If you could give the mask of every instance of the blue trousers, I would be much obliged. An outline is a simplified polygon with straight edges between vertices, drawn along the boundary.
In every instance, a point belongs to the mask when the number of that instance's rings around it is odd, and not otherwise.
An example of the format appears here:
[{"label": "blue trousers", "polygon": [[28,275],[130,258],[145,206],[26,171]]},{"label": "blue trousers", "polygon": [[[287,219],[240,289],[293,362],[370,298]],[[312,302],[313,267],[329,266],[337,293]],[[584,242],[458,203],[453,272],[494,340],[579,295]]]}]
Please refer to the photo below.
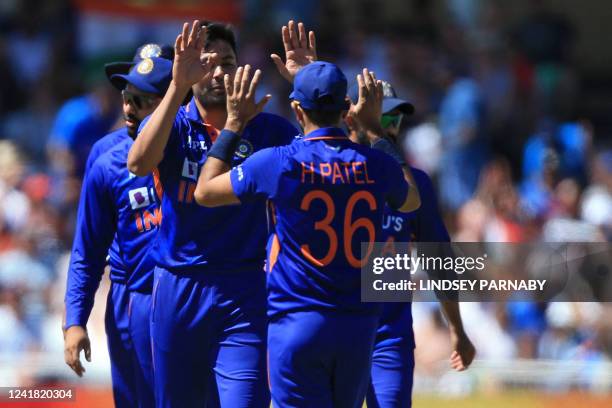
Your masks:
[{"label": "blue trousers", "polygon": [[197,273],[186,275],[174,274],[164,269],[156,268],[151,319],[156,403],[157,407],[189,407],[216,406],[236,408],[245,407],[269,407],[270,399],[266,373],[266,304],[265,273],[260,271],[226,274]]},{"label": "blue trousers", "polygon": [[301,311],[288,313],[270,321],[268,335],[268,346],[272,400],[275,407],[350,408],[361,407],[369,384],[371,358],[378,321],[378,316],[328,311]]},{"label": "blue trousers", "polygon": [[371,372],[371,380],[366,399],[368,408],[410,408],[412,400],[412,391],[414,367],[414,352],[413,343],[404,339],[397,339],[397,341],[391,341],[377,342],[374,347]]},{"label": "blue trousers", "polygon": [[124,284],[112,282],[108,297],[105,318],[105,325],[109,352],[111,363],[111,371],[113,394],[116,408],[128,407],[140,407],[145,408],[154,406],[153,391],[152,387],[153,381],[149,320],[150,295],[130,292]]}]

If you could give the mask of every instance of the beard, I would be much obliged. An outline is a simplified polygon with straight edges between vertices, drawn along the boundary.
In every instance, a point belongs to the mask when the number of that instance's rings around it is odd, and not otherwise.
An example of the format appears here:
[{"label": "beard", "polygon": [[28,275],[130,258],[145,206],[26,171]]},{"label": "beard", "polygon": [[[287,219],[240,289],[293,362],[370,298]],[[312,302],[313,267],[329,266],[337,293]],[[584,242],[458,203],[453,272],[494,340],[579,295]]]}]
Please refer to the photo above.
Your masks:
[{"label": "beard", "polygon": [[[124,115],[123,118],[126,123],[127,131],[129,137],[133,139],[135,139],[137,135],[141,120],[136,117],[132,115]],[[128,124],[128,122],[129,121],[132,123]]]},{"label": "beard", "polygon": [[221,107],[225,108],[226,104],[226,95],[223,88],[223,92],[217,92],[214,86],[211,85],[205,88],[197,89],[194,93],[196,97],[202,106],[206,108],[217,108]]}]

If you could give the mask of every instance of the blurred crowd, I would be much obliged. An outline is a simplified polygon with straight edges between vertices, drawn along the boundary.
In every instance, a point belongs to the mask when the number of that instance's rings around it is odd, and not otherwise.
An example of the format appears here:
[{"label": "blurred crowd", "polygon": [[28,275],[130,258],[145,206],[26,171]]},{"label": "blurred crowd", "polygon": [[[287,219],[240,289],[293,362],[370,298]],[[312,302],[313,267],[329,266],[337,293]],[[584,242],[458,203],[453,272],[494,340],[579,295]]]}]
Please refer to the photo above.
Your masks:
[{"label": "blurred crowd", "polygon": [[[409,163],[428,172],[437,187],[443,215],[454,241],[530,242],[537,241],[610,241],[612,237],[612,146],[609,141],[611,129],[599,128],[577,104],[582,78],[574,63],[576,28],[569,17],[556,12],[545,1],[529,0],[521,19],[507,24],[503,1],[454,0],[394,2],[401,10],[380,6],[378,2],[341,0],[316,2],[248,0],[238,25],[239,61],[265,69],[263,92],[275,95],[267,109],[288,117],[288,85],[275,71],[268,54],[281,51],[280,26],[290,18],[299,18],[316,31],[319,57],[340,64],[350,81],[363,66],[374,70],[379,78],[390,81],[400,97],[412,101],[417,114],[403,120],[400,142]],[[40,2],[26,0],[1,2],[0,11],[0,201],[0,355],[31,351],[53,352],[63,359],[60,327],[64,282],[84,164],[92,143],[120,123],[120,94],[108,85],[100,61],[85,58],[79,32],[81,14],[68,1]],[[481,358],[523,358],[607,360],[612,356],[612,325],[609,307],[604,304],[543,304],[523,302],[505,305],[468,304],[463,307],[469,334],[473,336]],[[429,339],[419,358],[425,367],[445,350],[438,311],[426,305],[414,305],[417,338]],[[147,39],[140,35],[133,39],[134,49]]]}]

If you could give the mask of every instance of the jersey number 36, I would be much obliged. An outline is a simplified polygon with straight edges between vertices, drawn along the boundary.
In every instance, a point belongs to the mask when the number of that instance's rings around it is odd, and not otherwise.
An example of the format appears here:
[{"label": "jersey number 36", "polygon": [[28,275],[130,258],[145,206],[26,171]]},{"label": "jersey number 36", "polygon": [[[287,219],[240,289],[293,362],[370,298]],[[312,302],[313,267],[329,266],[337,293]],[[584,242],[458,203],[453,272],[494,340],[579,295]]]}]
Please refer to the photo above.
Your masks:
[{"label": "jersey number 36", "polygon": [[[366,262],[374,244],[375,236],[375,226],[371,219],[365,217],[361,217],[352,222],[353,211],[358,201],[365,200],[369,207],[369,209],[373,211],[377,209],[377,204],[373,195],[369,191],[361,190],[352,194],[347,202],[344,213],[343,230],[343,238],[342,236],[344,254],[350,266],[357,268],[362,267]],[[338,234],[331,224],[336,214],[336,210],[335,205],[329,193],[322,190],[312,190],[303,197],[300,208],[307,212],[314,200],[321,200],[325,204],[326,210],[326,216],[321,220],[314,223],[315,230],[323,231],[327,236],[329,241],[329,248],[325,256],[319,260],[312,255],[309,245],[305,244],[301,246],[301,252],[308,260],[318,266],[322,267],[331,263],[336,256],[338,248]],[[352,248],[352,239],[355,232],[361,228],[366,228],[368,235],[368,246],[366,254],[363,258],[357,258],[354,254]]]}]

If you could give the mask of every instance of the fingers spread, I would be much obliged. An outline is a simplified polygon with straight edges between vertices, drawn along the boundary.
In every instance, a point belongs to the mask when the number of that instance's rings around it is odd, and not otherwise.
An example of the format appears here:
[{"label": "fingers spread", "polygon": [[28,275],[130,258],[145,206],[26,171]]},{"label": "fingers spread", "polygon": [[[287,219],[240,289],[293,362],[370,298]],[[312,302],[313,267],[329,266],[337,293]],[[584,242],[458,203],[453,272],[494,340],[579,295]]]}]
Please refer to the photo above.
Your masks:
[{"label": "fingers spread", "polygon": [[244,69],[241,65],[237,70],[235,74],[233,86],[233,94],[239,94],[240,92],[241,81]]},{"label": "fingers spread", "polygon": [[309,48],[312,52],[315,59],[316,59],[316,39],[314,31],[310,31],[309,34]]},{"label": "fingers spread", "polygon": [[183,51],[187,46],[187,44],[189,25],[186,21],[183,25],[183,27],[181,35],[181,46],[179,51]]},{"label": "fingers spread", "polygon": [[247,89],[249,85],[248,81],[249,81],[250,77],[250,73],[251,65],[247,64],[244,69],[240,86],[240,91],[239,95],[242,96],[247,92]]},{"label": "fingers spread", "polygon": [[281,67],[285,67],[285,66],[280,56],[276,54],[271,54],[270,56],[277,68],[278,70],[279,68],[280,71]]},{"label": "fingers spread", "polygon": [[371,93],[372,87],[372,81],[371,77],[367,68],[364,68],[363,71],[363,78],[365,86],[369,94],[370,91]]},{"label": "fingers spread", "polygon": [[255,96],[256,91],[261,75],[261,70],[257,69],[250,84],[249,91],[248,89],[248,94],[245,96],[248,98],[254,98]]},{"label": "fingers spread", "polygon": [[261,112],[267,103],[272,97],[271,95],[267,94],[256,104],[256,109],[255,114],[257,114]]},{"label": "fingers spread", "polygon": [[180,33],[176,38],[174,47],[175,51],[175,54],[177,54],[181,51],[182,43],[182,36]]},{"label": "fingers spread", "polygon": [[301,21],[298,24],[298,32],[299,46],[304,49],[308,48],[308,42],[304,25]]},{"label": "fingers spread", "polygon": [[204,49],[208,32],[206,27],[201,27],[197,40],[197,49],[201,49],[200,50]]},{"label": "fingers spread", "polygon": [[226,93],[227,96],[229,97],[232,93],[232,88],[230,78],[228,74],[225,74],[224,77],[224,85]]},{"label": "fingers spread", "polygon": [[366,88],[363,76],[360,74],[358,74],[357,77],[358,86],[359,94],[359,98],[360,100],[364,98],[366,96],[367,92],[367,88]]},{"label": "fingers spread", "polygon": [[288,27],[287,26],[283,26],[281,30],[281,33],[285,52],[291,51],[293,48],[291,44],[290,36]]},{"label": "fingers spread", "polygon": [[289,36],[291,44],[292,49],[295,49],[299,47],[299,42],[297,32],[295,25],[295,22],[291,19],[288,24]]},{"label": "fingers spread", "polygon": [[200,27],[199,22],[198,20],[194,20],[192,24],[191,30],[188,39],[187,43],[187,47],[195,47],[197,43],[197,37],[199,33]]}]

